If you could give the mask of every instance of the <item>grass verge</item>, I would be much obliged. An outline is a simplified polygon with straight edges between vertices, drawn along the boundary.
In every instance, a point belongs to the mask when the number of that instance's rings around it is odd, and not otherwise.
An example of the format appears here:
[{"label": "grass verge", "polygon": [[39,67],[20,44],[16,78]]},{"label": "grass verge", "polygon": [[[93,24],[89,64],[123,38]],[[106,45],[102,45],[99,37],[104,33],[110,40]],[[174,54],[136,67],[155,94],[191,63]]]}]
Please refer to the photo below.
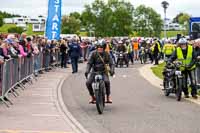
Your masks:
[{"label": "grass verge", "polygon": [[151,68],[151,69],[156,76],[161,79],[163,79],[162,71],[163,71],[165,64],[165,62],[162,63],[156,66],[152,67]]}]

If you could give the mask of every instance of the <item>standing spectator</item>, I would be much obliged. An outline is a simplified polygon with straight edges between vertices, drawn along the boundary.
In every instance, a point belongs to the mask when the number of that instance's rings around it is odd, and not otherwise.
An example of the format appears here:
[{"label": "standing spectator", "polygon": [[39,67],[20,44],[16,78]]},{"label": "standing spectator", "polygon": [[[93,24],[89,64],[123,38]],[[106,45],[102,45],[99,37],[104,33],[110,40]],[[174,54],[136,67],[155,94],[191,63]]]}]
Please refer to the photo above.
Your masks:
[{"label": "standing spectator", "polygon": [[38,43],[40,43],[35,40],[34,39],[32,45],[34,57],[34,65],[35,75],[37,78],[38,74],[38,70],[40,69],[39,66],[40,68],[39,63],[39,54]]},{"label": "standing spectator", "polygon": [[69,47],[69,55],[71,59],[72,68],[72,72],[73,74],[78,72],[78,62],[79,58],[81,55],[81,48],[79,44],[78,45],[77,40],[73,39],[72,42],[71,46],[70,44]]},{"label": "standing spectator", "polygon": [[29,52],[27,50],[26,43],[27,43],[26,36],[28,36],[24,33],[22,33],[20,38],[19,43],[23,48],[25,52]]},{"label": "standing spectator", "polygon": [[0,49],[0,55],[5,59],[3,60],[7,60],[11,58],[9,54],[8,56],[8,46],[7,41],[5,41],[1,44]]},{"label": "standing spectator", "polygon": [[17,40],[12,41],[14,42],[8,44],[9,46],[8,52],[12,59],[13,58],[18,58],[19,56],[19,52],[14,45],[15,44]]},{"label": "standing spectator", "polygon": [[133,50],[134,54],[134,58],[135,62],[137,60],[139,60],[139,44],[137,40],[137,39],[136,37],[133,41],[133,48],[134,52]]},{"label": "standing spectator", "polygon": [[44,53],[45,67],[45,71],[48,72],[49,70],[50,63],[50,59],[51,45],[51,40],[48,40],[46,46],[45,44],[44,50],[45,52]]},{"label": "standing spectator", "polygon": [[27,40],[26,48],[27,52],[27,57],[31,57],[33,49],[32,51],[32,41],[30,37],[28,37]]},{"label": "standing spectator", "polygon": [[161,52],[161,48],[160,43],[156,40],[158,39],[154,39],[154,43],[152,47],[153,57],[154,55],[155,64],[153,65],[158,65],[159,63],[159,57]]},{"label": "standing spectator", "polygon": [[68,48],[67,43],[63,40],[61,40],[60,50],[61,58],[61,68],[64,68],[62,67],[67,68],[67,56]]},{"label": "standing spectator", "polygon": [[87,57],[86,59],[88,48],[88,43],[85,39],[82,43],[81,41],[81,47],[84,60],[85,61],[87,61]]}]

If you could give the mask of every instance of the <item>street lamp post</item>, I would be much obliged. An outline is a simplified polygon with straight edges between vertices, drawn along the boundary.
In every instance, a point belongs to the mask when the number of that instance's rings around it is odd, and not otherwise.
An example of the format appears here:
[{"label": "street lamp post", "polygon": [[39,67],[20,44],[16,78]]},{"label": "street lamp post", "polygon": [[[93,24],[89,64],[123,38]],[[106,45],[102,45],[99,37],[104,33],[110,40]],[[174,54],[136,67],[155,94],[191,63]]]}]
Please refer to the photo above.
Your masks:
[{"label": "street lamp post", "polygon": [[166,11],[169,5],[170,4],[166,1],[164,1],[161,3],[164,10],[164,37],[167,38],[166,29]]}]

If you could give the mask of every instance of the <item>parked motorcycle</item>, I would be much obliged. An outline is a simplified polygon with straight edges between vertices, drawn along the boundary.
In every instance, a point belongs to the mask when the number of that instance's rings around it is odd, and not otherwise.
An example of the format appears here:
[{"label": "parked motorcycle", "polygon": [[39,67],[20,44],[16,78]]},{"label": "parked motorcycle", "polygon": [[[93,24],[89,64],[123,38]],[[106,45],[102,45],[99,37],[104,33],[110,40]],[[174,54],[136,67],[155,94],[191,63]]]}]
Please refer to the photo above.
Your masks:
[{"label": "parked motorcycle", "polygon": [[180,70],[180,68],[182,65],[182,63],[180,62],[174,62],[176,63],[171,63],[166,65],[163,72],[164,79],[163,80],[163,85],[164,89],[163,89],[165,96],[169,96],[172,93],[176,94],[176,97],[177,101],[180,101],[182,96],[182,90],[184,86],[184,78],[185,80],[184,76]]}]

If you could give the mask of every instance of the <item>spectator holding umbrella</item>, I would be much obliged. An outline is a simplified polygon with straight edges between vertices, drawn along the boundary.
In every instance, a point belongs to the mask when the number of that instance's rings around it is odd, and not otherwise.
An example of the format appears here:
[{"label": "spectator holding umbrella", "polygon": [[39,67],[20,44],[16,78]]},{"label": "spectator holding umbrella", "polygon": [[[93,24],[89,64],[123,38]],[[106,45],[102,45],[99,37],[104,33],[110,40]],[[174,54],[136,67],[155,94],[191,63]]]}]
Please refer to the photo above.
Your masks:
[{"label": "spectator holding umbrella", "polygon": [[78,72],[78,62],[79,58],[81,55],[81,49],[80,45],[79,45],[77,40],[74,38],[73,37],[72,43],[73,44],[69,45],[69,55],[71,59],[72,68],[72,72],[73,74]]}]

